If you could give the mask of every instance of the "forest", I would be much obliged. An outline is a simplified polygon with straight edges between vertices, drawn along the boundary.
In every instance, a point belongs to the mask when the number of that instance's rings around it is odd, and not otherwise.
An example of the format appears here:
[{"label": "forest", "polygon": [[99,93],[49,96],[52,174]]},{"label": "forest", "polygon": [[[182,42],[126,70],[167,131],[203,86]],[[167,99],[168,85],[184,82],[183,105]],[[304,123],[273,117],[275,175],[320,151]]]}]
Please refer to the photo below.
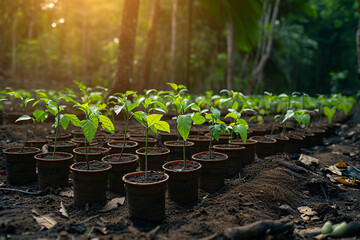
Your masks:
[{"label": "forest", "polygon": [[255,0],[228,0],[224,1],[212,0],[136,0],[128,1],[124,0],[99,2],[95,0],[1,0],[0,5],[0,68],[2,87],[27,88],[54,88],[59,89],[73,85],[74,80],[93,86],[99,85],[123,91],[128,90],[152,89],[155,85],[164,90],[166,81],[184,84],[193,92],[216,91],[226,88],[247,93],[261,93],[265,90],[278,93],[298,91],[312,94],[319,93],[326,94],[340,92],[352,95],[359,86],[357,43],[358,14],[359,2],[354,0]]},{"label": "forest", "polygon": [[49,239],[64,240],[77,239],[106,240],[129,239],[164,240],[173,239],[228,240],[305,240],[357,239],[360,234],[360,0],[51,0],[0,0],[0,239]]}]

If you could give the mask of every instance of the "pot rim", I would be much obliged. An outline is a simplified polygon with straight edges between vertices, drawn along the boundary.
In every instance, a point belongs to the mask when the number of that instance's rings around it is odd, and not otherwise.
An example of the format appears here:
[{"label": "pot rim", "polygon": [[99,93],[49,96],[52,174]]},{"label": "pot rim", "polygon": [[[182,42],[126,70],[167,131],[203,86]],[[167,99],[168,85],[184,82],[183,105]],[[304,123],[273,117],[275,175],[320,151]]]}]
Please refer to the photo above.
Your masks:
[{"label": "pot rim", "polygon": [[102,161],[107,162],[112,165],[119,165],[131,163],[137,161],[138,161],[139,157],[138,155],[129,153],[123,153],[123,155],[127,155],[128,156],[130,155],[135,157],[135,159],[125,162],[112,162],[105,159],[111,157],[118,155],[119,157],[120,153],[114,153],[116,154],[111,154],[106,156],[101,159]]},{"label": "pot rim", "polygon": [[238,139],[242,141],[241,142],[239,141],[235,141],[234,143],[234,139],[232,143],[238,145],[254,145],[258,142],[256,140],[252,139],[248,138],[250,139],[247,139],[245,143],[240,139]]},{"label": "pot rim", "polygon": [[[164,144],[166,146],[179,147],[177,146],[183,147],[183,145],[173,144],[171,143],[179,143],[179,142],[183,144],[183,141],[172,140],[170,141],[165,141]],[[195,145],[195,143],[190,141],[186,141],[186,147],[190,147]]]},{"label": "pot rim", "polygon": [[[91,173],[100,172],[107,171],[111,169],[112,167],[110,163],[106,163],[109,165],[108,167],[104,169],[94,170],[84,170],[73,168],[76,166],[82,164],[88,164],[85,162],[76,162],[78,163],[73,163],[70,167],[71,170],[73,171],[86,173],[91,172]],[[92,160],[91,162],[93,162]]]},{"label": "pot rim", "polygon": [[[114,140],[109,142],[106,144],[110,147],[118,148],[122,148],[122,146],[116,145],[113,144],[116,143],[120,143],[118,142],[122,143],[125,141],[123,140]],[[123,148],[133,148],[138,146],[138,143],[135,141],[130,140],[126,140],[126,143],[134,144],[131,146],[126,146]]]},{"label": "pot rim", "polygon": [[228,157],[226,154],[218,152],[213,152],[211,153],[217,155],[221,155],[225,158],[223,159],[195,159],[197,155],[206,154],[210,153],[207,151],[205,152],[200,152],[192,155],[192,159],[195,161],[204,162],[220,162],[225,161],[229,158]]},{"label": "pot rim", "polygon": [[[135,175],[144,175],[145,173],[145,171],[139,171],[137,172],[133,172],[125,174],[122,178],[123,182],[126,184],[134,185],[139,186],[144,186],[155,185],[160,184],[165,182],[169,179],[169,175],[164,172],[160,172],[163,173],[165,175],[165,179],[157,182],[149,183],[142,183],[132,182],[126,179],[127,177]],[[150,172],[151,174],[151,171],[147,171]]]},{"label": "pot rim", "polygon": [[[150,153],[148,152],[147,155],[152,155],[150,156],[159,155],[165,155],[171,152],[170,151],[168,148],[158,147],[148,147],[148,150],[149,152],[149,149],[165,149],[166,151],[167,152],[159,153]],[[137,149],[135,152],[140,155],[145,155],[145,147],[140,147],[142,148]],[[141,151],[144,150],[144,152]]]},{"label": "pot rim", "polygon": [[[277,142],[277,140],[273,138],[269,137],[261,136],[253,136],[249,139],[255,140],[259,143],[268,144],[272,144]],[[266,138],[271,140],[271,142],[267,142],[260,140],[255,139],[258,138]]]},{"label": "pot rim", "polygon": [[[59,135],[57,138],[57,139],[62,138],[67,138],[72,136],[72,134],[71,133],[67,133],[65,134]],[[55,139],[55,134],[49,134],[51,135],[47,135],[46,138],[47,139]]]},{"label": "pot rim", "polygon": [[193,172],[201,169],[202,166],[200,162],[188,160],[186,160],[186,162],[193,163],[195,162],[199,164],[199,166],[197,168],[188,170],[179,171],[175,171],[171,169],[166,168],[168,164],[169,165],[178,165],[180,163],[184,162],[184,160],[173,160],[175,161],[166,162],[166,163],[162,165],[162,169],[165,169],[163,170],[168,171],[174,173],[184,173]]},{"label": "pot rim", "polygon": [[34,147],[26,147],[23,149],[34,149],[34,151],[32,152],[14,152],[10,150],[18,150],[22,148],[23,147],[13,147],[11,148],[7,148],[3,150],[4,155],[5,154],[14,155],[21,155],[34,154],[34,153],[36,154],[40,152],[42,151],[38,148]]},{"label": "pot rim", "polygon": [[211,137],[207,136],[203,135],[205,136],[199,135],[201,136],[195,135],[190,135],[189,134],[188,139],[192,141],[207,142],[211,141]]},{"label": "pot rim", "polygon": [[276,135],[276,134],[274,135],[266,134],[265,137],[273,138],[278,141],[279,138],[279,140],[288,141],[289,139],[290,138],[284,135]]},{"label": "pot rim", "polygon": [[[108,148],[100,147],[94,147],[91,146],[87,148],[90,149],[88,148],[93,149],[104,150],[103,152],[97,153],[87,153],[87,155],[92,155],[90,156],[100,155],[104,153],[109,152],[109,149]],[[82,155],[86,155],[85,153],[80,152],[76,151],[80,149],[85,149],[85,147],[76,147],[78,148],[74,148],[73,151],[76,154]]]},{"label": "pot rim", "polygon": [[225,145],[228,146],[228,144],[218,144],[213,146],[212,146],[215,150],[218,149],[231,151],[242,150],[242,151],[245,150],[245,147],[238,144],[231,144],[231,146],[237,146],[239,147],[231,148],[225,147]]},{"label": "pot rim", "polygon": [[71,160],[73,158],[73,154],[64,152],[55,152],[55,155],[68,155],[68,157],[65,157],[61,159],[44,159],[39,156],[44,155],[50,155],[54,154],[51,152],[47,152],[49,153],[40,153],[34,156],[35,159],[39,161],[51,162],[60,161],[64,161]]},{"label": "pot rim", "polygon": [[[59,146],[57,144],[57,147],[66,147],[73,146],[77,146],[77,143],[70,141],[62,141],[67,143],[67,145],[63,145]],[[53,147],[54,146],[54,142],[50,143],[49,142],[49,147]],[[62,142],[60,141],[56,143]]]},{"label": "pot rim", "polygon": [[[141,137],[140,136],[136,137],[137,136],[133,137],[130,137],[129,140],[131,140],[137,142],[135,141],[139,141],[143,142],[144,141],[145,143],[145,139],[144,140],[142,139],[137,139],[139,138],[146,138],[145,136]],[[156,142],[156,138],[152,137],[148,137],[148,142]]]}]

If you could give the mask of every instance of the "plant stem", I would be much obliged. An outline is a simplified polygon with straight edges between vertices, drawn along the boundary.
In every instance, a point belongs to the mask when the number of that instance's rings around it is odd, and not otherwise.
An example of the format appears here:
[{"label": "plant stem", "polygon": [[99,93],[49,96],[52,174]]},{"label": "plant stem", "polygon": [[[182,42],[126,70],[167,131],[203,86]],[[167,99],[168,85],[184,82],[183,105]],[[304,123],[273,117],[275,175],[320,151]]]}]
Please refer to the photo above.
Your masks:
[{"label": "plant stem", "polygon": [[146,134],[145,132],[146,136],[145,149],[145,178],[149,177],[148,176],[148,164],[147,160],[148,146],[148,127],[146,127]]},{"label": "plant stem", "polygon": [[86,160],[87,166],[87,170],[89,170],[89,162],[87,150],[87,140],[85,136],[85,150]]},{"label": "plant stem", "polygon": [[211,150],[213,138],[211,135],[211,138],[209,146],[209,156],[211,160]]},{"label": "plant stem", "polygon": [[186,167],[186,153],[185,155],[186,151],[186,142],[184,139],[183,144],[183,154],[184,166],[184,170]]},{"label": "plant stem", "polygon": [[57,116],[56,114],[57,119],[56,134],[55,133],[54,149],[52,159],[56,158],[55,157],[56,147],[58,135],[60,122],[60,115],[59,102],[57,102]]},{"label": "plant stem", "polygon": [[34,126],[31,134],[28,135],[25,141],[21,150],[21,152],[23,152],[27,142],[34,134],[36,130],[36,124],[37,126],[36,121],[34,121]]},{"label": "plant stem", "polygon": [[128,127],[129,117],[127,113],[126,115],[126,120],[125,129],[124,138],[123,145],[121,151],[120,158],[119,156],[119,161],[121,160],[123,153],[126,143],[126,139]]}]

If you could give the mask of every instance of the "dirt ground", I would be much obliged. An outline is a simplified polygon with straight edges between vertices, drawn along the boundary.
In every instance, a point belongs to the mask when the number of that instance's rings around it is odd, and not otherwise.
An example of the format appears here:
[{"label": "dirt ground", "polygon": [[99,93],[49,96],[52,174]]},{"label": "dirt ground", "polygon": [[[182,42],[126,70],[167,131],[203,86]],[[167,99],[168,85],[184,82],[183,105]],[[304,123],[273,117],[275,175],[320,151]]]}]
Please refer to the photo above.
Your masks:
[{"label": "dirt ground", "polygon": [[[18,192],[0,191],[0,239],[61,239],[73,239],[224,239],[222,234],[225,229],[249,224],[259,220],[270,219],[275,220],[287,217],[294,222],[294,231],[283,239],[296,239],[313,238],[314,235],[306,233],[305,229],[313,229],[321,226],[330,219],[333,223],[360,221],[360,189],[331,182],[322,172],[320,168],[343,162],[360,166],[360,112],[356,110],[354,115],[337,130],[335,135],[325,138],[322,145],[304,149],[298,154],[281,154],[257,160],[243,169],[237,177],[226,179],[225,186],[218,192],[210,195],[201,191],[199,200],[191,205],[183,206],[178,205],[166,198],[166,218],[161,224],[152,224],[129,218],[126,202],[118,207],[107,212],[100,212],[105,203],[81,208],[75,207],[71,192],[72,180],[67,189],[51,189],[42,196],[36,196]],[[17,145],[16,141],[23,138],[29,125],[0,125],[0,188],[14,188],[32,192],[39,191],[37,183],[19,187],[9,185],[6,180],[5,167],[5,156],[1,153],[4,148]],[[304,154],[317,158],[320,163],[305,167],[299,161],[299,154]],[[50,229],[42,228],[34,218],[47,217],[56,221],[55,226]],[[302,216],[297,208],[302,206],[306,206],[317,212],[309,217]],[[38,137],[46,135],[50,130],[50,125],[42,125]],[[68,214],[68,219],[59,212],[62,203]],[[108,192],[106,199],[110,200],[121,196]]]}]

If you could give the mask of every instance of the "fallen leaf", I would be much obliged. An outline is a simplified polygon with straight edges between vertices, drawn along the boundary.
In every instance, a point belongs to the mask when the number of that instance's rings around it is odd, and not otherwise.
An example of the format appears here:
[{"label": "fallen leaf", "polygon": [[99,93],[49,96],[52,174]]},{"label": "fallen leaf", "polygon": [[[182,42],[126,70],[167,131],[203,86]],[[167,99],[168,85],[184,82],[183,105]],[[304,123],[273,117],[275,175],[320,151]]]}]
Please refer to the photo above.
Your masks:
[{"label": "fallen leaf", "polygon": [[305,214],[307,216],[313,216],[317,214],[317,212],[312,210],[310,207],[306,206],[302,206],[297,208],[299,212]]},{"label": "fallen leaf", "polygon": [[319,163],[319,159],[303,154],[301,154],[299,158],[299,161],[305,165],[308,166],[315,164],[313,165],[318,165]]},{"label": "fallen leaf", "polygon": [[58,195],[71,198],[75,197],[74,196],[74,194],[72,190],[69,190],[65,191],[60,192],[60,194]]},{"label": "fallen leaf", "polygon": [[336,168],[347,168],[348,165],[347,164],[343,162],[340,162],[334,166],[338,167]]},{"label": "fallen leaf", "polygon": [[105,205],[103,209],[99,210],[101,212],[107,212],[118,207],[119,203],[121,205],[123,205],[125,201],[125,197],[121,197],[119,198],[115,198],[110,201]]},{"label": "fallen leaf", "polygon": [[62,215],[67,218],[69,218],[69,216],[67,212],[65,207],[64,206],[62,201],[60,204],[60,209],[59,210]]},{"label": "fallen leaf", "polygon": [[53,228],[57,223],[56,220],[53,219],[50,215],[46,215],[40,216],[38,217],[33,215],[32,217],[33,217],[40,226],[44,228],[49,229]]},{"label": "fallen leaf", "polygon": [[355,184],[355,179],[345,178],[347,177],[343,177],[341,178],[337,178],[336,180],[341,183],[348,186],[354,186]]}]

